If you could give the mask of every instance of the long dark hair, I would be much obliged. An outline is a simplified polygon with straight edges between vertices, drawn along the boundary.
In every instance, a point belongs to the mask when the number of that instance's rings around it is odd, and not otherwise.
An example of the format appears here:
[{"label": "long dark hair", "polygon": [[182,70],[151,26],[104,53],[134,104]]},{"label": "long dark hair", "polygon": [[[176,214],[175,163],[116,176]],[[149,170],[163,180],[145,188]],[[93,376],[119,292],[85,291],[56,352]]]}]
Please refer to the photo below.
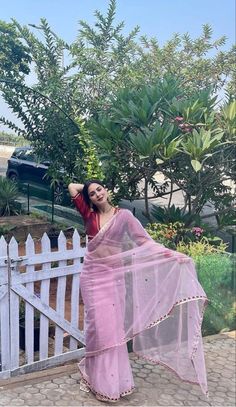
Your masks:
[{"label": "long dark hair", "polygon": [[[104,189],[105,187],[105,186],[102,181],[101,181],[97,179],[90,179],[85,182],[84,185],[82,192],[83,197],[86,203],[90,206],[91,206],[91,201],[89,197],[88,190],[89,186],[94,183],[101,185]],[[96,211],[97,209],[96,205],[92,204],[92,208]]]}]

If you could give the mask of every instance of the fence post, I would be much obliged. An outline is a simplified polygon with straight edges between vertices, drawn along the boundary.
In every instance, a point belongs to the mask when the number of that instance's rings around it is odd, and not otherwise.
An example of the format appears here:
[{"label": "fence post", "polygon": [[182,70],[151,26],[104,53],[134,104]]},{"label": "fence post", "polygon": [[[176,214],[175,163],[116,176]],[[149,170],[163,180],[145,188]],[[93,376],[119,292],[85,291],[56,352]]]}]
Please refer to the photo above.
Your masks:
[{"label": "fence post", "polygon": [[29,195],[29,184],[27,184],[27,215],[31,214],[30,213],[30,209],[28,208],[30,208],[30,204],[29,200],[30,202]]},{"label": "fence post", "polygon": [[54,223],[54,206],[55,202],[54,187],[54,183],[51,188],[52,192],[52,205],[51,218],[51,222]]}]

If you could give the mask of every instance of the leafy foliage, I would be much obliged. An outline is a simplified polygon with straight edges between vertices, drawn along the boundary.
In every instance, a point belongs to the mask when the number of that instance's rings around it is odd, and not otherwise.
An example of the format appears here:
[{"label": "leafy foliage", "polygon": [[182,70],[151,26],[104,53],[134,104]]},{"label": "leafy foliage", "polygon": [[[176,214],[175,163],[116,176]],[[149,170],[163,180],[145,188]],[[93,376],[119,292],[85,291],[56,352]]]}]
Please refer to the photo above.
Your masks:
[{"label": "leafy foliage", "polygon": [[[166,107],[168,103],[167,98],[168,93],[171,96],[175,93],[180,85],[179,82],[171,77],[168,77],[151,86],[143,85],[137,88],[126,88],[118,93],[109,112],[98,117],[90,122],[90,128],[92,136],[104,165],[104,173],[106,173],[106,168],[109,168],[109,176],[112,190],[117,189],[117,193],[128,199],[140,196],[140,192],[137,184],[143,179],[145,180],[144,190],[144,194],[147,204],[147,188],[149,181],[157,195],[162,194],[167,189],[167,183],[161,186],[155,181],[154,176],[158,168],[156,160],[161,154],[162,150],[167,151],[169,144],[176,138],[176,130],[173,124],[163,120],[161,109]],[[145,211],[148,213],[148,206]],[[173,156],[176,152],[177,151],[173,151]]]},{"label": "leafy foliage", "polygon": [[148,224],[146,228],[147,231],[153,239],[171,249],[173,249],[192,257],[195,262],[199,280],[205,291],[209,300],[209,303],[204,314],[202,329],[203,336],[217,333],[223,330],[231,330],[235,329],[235,318],[236,314],[235,301],[235,261],[233,255],[230,255],[225,252],[227,245],[223,243],[221,239],[215,237],[211,234],[199,227],[185,228],[183,223],[179,222],[164,224],[158,223]]},{"label": "leafy foliage", "polygon": [[[17,82],[8,81],[5,85],[5,99],[9,100],[23,122],[25,130],[17,129],[15,125],[12,126],[14,130],[18,130],[18,134],[27,139],[37,152],[39,156],[43,156],[51,161],[54,165],[51,167],[53,171],[58,171],[62,166],[69,176],[73,173],[74,163],[78,155],[83,156],[83,152],[76,136],[79,132],[79,126],[57,104],[48,97],[35,89],[28,88],[27,86]],[[1,119],[6,124],[10,124],[7,120]],[[14,97],[17,92],[17,98]]]},{"label": "leafy foliage", "polygon": [[0,21],[0,76],[3,77],[14,78],[26,74],[30,72],[29,66],[31,61],[30,53],[30,49],[22,43],[20,37],[14,24],[12,23],[7,23],[1,20]]},{"label": "leafy foliage", "polygon": [[221,239],[217,238],[216,239],[217,242],[220,242],[219,245],[213,245],[214,240],[210,240],[204,237],[199,240],[200,241],[194,242],[191,241],[187,243],[187,244],[180,241],[177,246],[177,251],[186,254],[191,257],[197,260],[199,256],[206,255],[204,254],[224,253],[226,249],[227,245],[227,244],[223,243]]},{"label": "leafy foliage", "polygon": [[200,255],[225,252],[227,244],[223,243],[222,239],[216,236],[206,227],[203,228],[198,226],[194,226],[190,228],[185,226],[183,222],[177,221],[165,223],[158,223],[156,222],[147,224],[146,230],[155,241],[162,244],[167,247],[181,252],[186,254],[195,259]]},{"label": "leafy foliage", "polygon": [[191,157],[191,164],[196,173],[201,170],[204,161],[205,161],[214,154],[215,147],[216,147],[221,145],[221,140],[223,137],[223,132],[219,129],[214,130],[216,131],[205,130],[201,128],[199,132],[194,129],[188,136],[185,140],[183,140],[181,144],[183,151]]},{"label": "leafy foliage", "polygon": [[[39,153],[44,152],[54,164],[51,175],[56,177],[60,166],[64,167],[67,181],[78,175],[82,181],[86,173],[109,174],[108,185],[117,196],[132,199],[144,195],[146,204],[145,213],[149,218],[148,191],[150,185],[156,196],[167,193],[168,183],[182,189],[185,197],[185,205],[193,213],[199,213],[207,200],[211,200],[216,207],[221,208],[230,203],[230,197],[222,180],[232,175],[232,162],[235,167],[235,145],[234,138],[229,142],[228,133],[233,134],[233,108],[226,106],[221,113],[215,111],[216,97],[211,93],[229,83],[229,103],[233,103],[231,80],[233,72],[235,50],[220,51],[226,40],[225,36],[214,40],[211,27],[205,24],[200,38],[192,39],[188,34],[182,35],[176,34],[161,48],[157,40],[142,37],[141,43],[137,40],[138,26],[127,35],[123,34],[124,22],[116,23],[116,0],[110,0],[107,12],[103,15],[99,10],[95,11],[95,24],[90,26],[86,21],[80,21],[78,37],[72,44],[68,44],[54,33],[45,19],[41,18],[39,26],[33,26],[42,36],[35,35],[28,26],[23,26],[14,19],[11,24],[0,23],[2,51],[0,66],[0,88],[5,101],[22,122],[22,128],[2,117],[0,121],[28,140]],[[26,84],[27,75],[33,66],[37,76],[37,82],[31,89]],[[159,170],[166,176],[166,181],[162,186],[156,181],[154,175]],[[78,123],[87,122],[92,117],[95,122],[84,125],[82,133]],[[92,137],[88,135],[86,128],[92,129]],[[214,50],[214,57],[208,56]]]},{"label": "leafy foliage", "polygon": [[195,224],[199,224],[200,222],[200,218],[198,215],[192,216],[188,213],[184,213],[183,210],[173,204],[172,206],[168,207],[161,207],[156,205],[152,205],[152,207],[151,214],[154,219],[155,222],[163,223],[168,224],[166,223],[182,222],[183,224],[187,224],[190,222],[194,222]]},{"label": "leafy foliage", "polygon": [[[182,212],[184,217],[188,206],[190,224],[192,218],[199,214],[207,201],[211,201],[217,208],[221,209],[231,203],[232,197],[224,182],[229,171],[231,157],[227,157],[230,144],[231,151],[235,148],[235,141],[228,141],[224,128],[220,124],[215,107],[215,97],[211,95],[211,89],[195,92],[191,95],[183,91],[180,80],[168,74],[163,80],[159,80],[154,84],[125,89],[119,92],[110,110],[90,122],[90,129],[100,157],[103,163],[104,173],[108,170],[112,188],[127,199],[133,199],[143,194],[139,188],[140,182],[144,179],[145,215],[150,219],[148,199],[148,186],[152,186],[155,196],[163,196],[166,192],[171,180],[171,186],[175,185],[183,191],[185,202]],[[158,170],[166,176],[166,183],[161,186],[157,183],[154,176]]]},{"label": "leafy foliage", "polygon": [[209,86],[215,91],[220,89],[226,86],[230,93],[235,95],[235,71],[234,67],[235,61],[235,45],[228,51],[222,51],[220,48],[226,44],[226,37],[223,36],[213,41],[213,30],[209,24],[202,25],[202,34],[197,38],[191,38],[188,33],[181,35],[177,33],[161,47],[158,42],[158,39],[154,38],[149,39],[145,36],[141,37],[142,44],[139,48],[139,58],[137,62],[136,67],[142,77],[147,82],[151,83],[156,80],[156,77],[163,77],[167,72],[179,76],[183,79],[185,88],[190,94],[194,91],[203,89]]},{"label": "leafy foliage", "polygon": [[[43,34],[44,40],[39,39],[27,26],[22,26],[14,19],[12,25],[16,33],[16,39],[12,38],[13,44],[9,41],[8,45],[11,50],[18,40],[25,44],[37,76],[37,83],[32,89],[25,85],[25,75],[14,76],[14,81],[6,81],[5,75],[2,75],[0,87],[5,101],[22,122],[23,129],[2,117],[0,121],[19,134],[27,138],[40,155],[42,150],[54,165],[51,175],[56,176],[60,165],[68,175],[67,180],[78,174],[83,174],[88,170],[87,165],[90,158],[82,159],[87,153],[97,155],[91,139],[87,140],[85,135],[83,141],[77,121],[78,117],[96,114],[97,107],[107,104],[109,94],[113,93],[123,76],[123,69],[128,62],[134,38],[138,29],[136,28],[128,37],[124,37],[121,33],[124,23],[114,26],[116,2],[111,0],[106,17],[96,11],[98,33],[85,22],[80,21],[81,29],[78,39],[70,46],[53,32],[45,19],[40,19],[40,26],[32,26]],[[71,64],[64,66],[65,55],[69,55],[72,60]],[[90,166],[94,163],[92,159]]]},{"label": "leafy foliage", "polygon": [[235,322],[236,313],[234,288],[232,284],[232,280],[234,267],[234,261],[233,256],[225,255],[221,253],[198,255],[196,262],[197,271],[199,280],[205,291],[209,300],[209,303],[204,314],[202,329],[203,335],[209,335],[218,333],[223,330],[234,330],[236,327]]},{"label": "leafy foliage", "polygon": [[4,177],[0,176],[0,216],[8,216],[12,215],[17,214],[17,205],[16,200],[19,194],[16,184]]},{"label": "leafy foliage", "polygon": [[80,27],[78,37],[71,46],[71,52],[73,59],[73,64],[77,71],[73,77],[73,86],[75,90],[74,97],[75,105],[79,106],[79,113],[96,116],[100,111],[108,108],[111,96],[115,94],[118,89],[123,87],[133,81],[134,70],[132,68],[132,63],[136,46],[134,40],[140,28],[136,27],[125,37],[122,33],[124,26],[124,21],[115,25],[116,9],[116,0],[110,0],[106,16],[96,9],[95,13],[96,21],[93,28],[87,22],[80,20]]},{"label": "leafy foliage", "polygon": [[78,139],[81,147],[84,153],[83,162],[83,166],[84,172],[81,171],[81,157],[78,156],[75,161],[74,173],[75,177],[81,181],[85,181],[87,179],[97,179],[104,180],[104,175],[101,168],[101,164],[97,156],[96,149],[89,132],[86,128],[85,124],[82,120],[78,118],[77,122],[80,128],[80,134],[78,135]]},{"label": "leafy foliage", "polygon": [[221,152],[225,165],[224,167],[226,176],[230,179],[236,181],[236,101],[229,97],[223,106],[217,118],[221,127],[224,131],[224,141],[228,143],[225,147],[224,151]]}]

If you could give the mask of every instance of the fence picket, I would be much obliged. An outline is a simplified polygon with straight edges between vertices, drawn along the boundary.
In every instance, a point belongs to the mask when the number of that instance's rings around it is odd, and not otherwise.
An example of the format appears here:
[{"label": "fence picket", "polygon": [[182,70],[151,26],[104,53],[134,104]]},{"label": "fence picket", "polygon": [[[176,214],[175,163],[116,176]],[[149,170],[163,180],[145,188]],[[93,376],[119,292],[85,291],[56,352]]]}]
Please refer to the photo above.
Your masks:
[{"label": "fence picket", "polygon": [[[7,286],[2,286],[4,287],[0,287],[0,373],[2,369],[3,370],[8,370],[10,367],[10,360],[9,355],[10,351],[9,344],[9,314],[8,297],[8,293]],[[0,376],[1,378],[1,373]]]},{"label": "fence picket", "polygon": [[[26,302],[25,305],[25,332],[27,332],[27,335],[25,335],[26,360],[28,364],[33,362],[34,360],[34,309],[30,303]],[[35,253],[35,249],[34,242],[31,236],[32,235],[28,235],[26,242],[26,256],[31,255]],[[26,284],[26,288],[28,292],[33,294],[34,292],[34,283],[32,282],[27,282]],[[34,265],[27,265],[26,268],[26,274],[29,273],[34,273],[35,269]]]},{"label": "fence picket", "polygon": [[[73,312],[71,312],[71,323],[73,327],[77,329],[78,328],[79,320],[79,287],[80,289],[79,281],[80,275],[75,273],[72,277],[71,298],[71,310],[73,310]],[[80,237],[76,229],[73,234],[72,245],[73,243],[73,249],[80,248]],[[74,338],[70,337],[69,347],[71,351],[77,349],[78,343]],[[78,258],[74,260],[74,267],[77,268],[80,273],[82,264],[81,263],[80,258]]]},{"label": "fence picket", "polygon": [[[46,359],[48,356],[48,347],[49,325],[49,320],[46,316],[41,313],[40,316],[40,359]],[[40,295],[41,301],[47,305],[49,305],[49,297],[50,283],[50,279],[48,278],[41,281]],[[48,255],[51,251],[50,241],[46,233],[45,232],[41,240],[41,247],[42,251],[45,255],[46,258],[50,257]],[[48,263],[44,263],[42,266],[42,271],[46,273],[47,273],[48,266],[50,268],[51,268],[51,264],[49,261]]]},{"label": "fence picket", "polygon": [[[10,337],[11,369],[16,369],[19,365],[19,296],[15,292],[11,290],[10,293]],[[19,274],[19,272],[16,261],[19,257],[18,246],[17,242],[14,237],[10,239],[9,248],[9,257],[11,260],[11,279],[15,275]]]},{"label": "fence picket", "polygon": [[[65,276],[61,276],[59,277],[58,278],[57,290],[56,303],[56,309],[57,313],[61,315],[64,319],[65,307],[65,302],[66,282],[66,278]],[[55,333],[55,350],[54,354],[55,356],[59,354],[63,353],[63,339],[64,331],[58,326],[56,326]],[[60,251],[64,252],[66,249],[66,240],[65,236],[61,230],[59,237],[58,238],[58,249],[59,253]],[[67,264],[66,260],[60,260],[59,262],[59,266],[63,267]]]},{"label": "fence picket", "polygon": [[3,260],[0,264],[0,276],[2,273],[3,277],[0,281],[0,345],[1,365],[0,370],[7,371],[10,367],[10,335],[9,328],[10,330],[9,319],[9,299],[7,281],[8,271],[8,267],[6,262],[8,257],[7,256],[7,244],[3,236],[2,236],[0,240],[0,258]]}]

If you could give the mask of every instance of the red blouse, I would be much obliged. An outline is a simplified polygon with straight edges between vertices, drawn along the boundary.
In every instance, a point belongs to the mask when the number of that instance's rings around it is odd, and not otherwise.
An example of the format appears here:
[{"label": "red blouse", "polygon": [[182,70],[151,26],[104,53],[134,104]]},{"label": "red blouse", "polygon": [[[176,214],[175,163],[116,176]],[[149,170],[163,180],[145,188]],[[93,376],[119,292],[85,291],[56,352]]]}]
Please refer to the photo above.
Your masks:
[{"label": "red blouse", "polygon": [[100,219],[99,212],[93,211],[90,207],[85,201],[82,194],[77,194],[76,196],[71,199],[74,203],[76,208],[80,213],[83,218],[84,221],[85,231],[88,238],[90,240],[97,234],[100,229]]}]

